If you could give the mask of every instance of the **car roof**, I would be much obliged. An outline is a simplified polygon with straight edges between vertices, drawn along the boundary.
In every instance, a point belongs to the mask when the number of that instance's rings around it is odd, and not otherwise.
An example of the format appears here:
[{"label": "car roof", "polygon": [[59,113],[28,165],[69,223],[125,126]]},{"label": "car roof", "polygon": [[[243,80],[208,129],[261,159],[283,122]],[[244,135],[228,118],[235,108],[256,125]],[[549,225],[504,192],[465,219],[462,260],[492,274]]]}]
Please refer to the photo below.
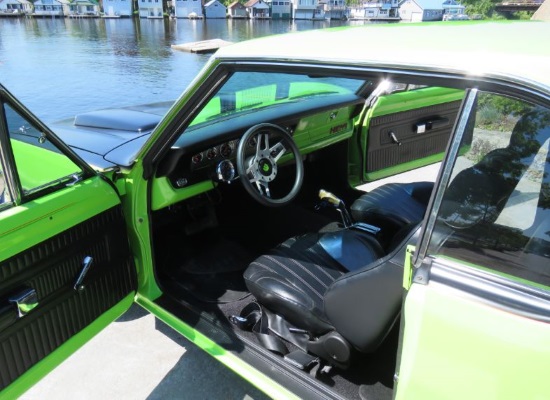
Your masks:
[{"label": "car roof", "polygon": [[291,61],[338,63],[350,65],[357,64],[378,67],[428,71],[440,71],[478,76],[503,77],[528,84],[550,94],[550,47],[543,43],[550,36],[550,23],[534,21],[474,21],[470,22],[446,22],[411,24],[372,24],[361,26],[315,30],[267,37],[239,43],[221,48],[214,56],[218,60],[245,59],[275,59]]}]

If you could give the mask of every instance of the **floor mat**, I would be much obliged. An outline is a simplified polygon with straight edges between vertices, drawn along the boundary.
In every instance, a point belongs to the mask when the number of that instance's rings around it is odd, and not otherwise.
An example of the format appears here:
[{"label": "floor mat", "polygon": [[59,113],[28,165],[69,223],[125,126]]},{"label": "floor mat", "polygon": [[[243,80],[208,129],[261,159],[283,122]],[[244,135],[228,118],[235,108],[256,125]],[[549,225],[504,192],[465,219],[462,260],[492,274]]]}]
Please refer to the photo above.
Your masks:
[{"label": "floor mat", "polygon": [[236,272],[212,274],[198,274],[180,273],[175,278],[179,286],[201,301],[208,303],[224,304],[242,300],[250,295],[244,283],[241,270]]},{"label": "floor mat", "polygon": [[206,240],[196,244],[192,249],[187,249],[185,259],[180,261],[179,265],[169,272],[170,277],[177,282],[179,287],[187,291],[199,300],[209,303],[225,303],[237,301],[246,298],[249,294],[242,275],[244,270],[256,256],[237,243],[223,238],[218,238],[214,242]]}]

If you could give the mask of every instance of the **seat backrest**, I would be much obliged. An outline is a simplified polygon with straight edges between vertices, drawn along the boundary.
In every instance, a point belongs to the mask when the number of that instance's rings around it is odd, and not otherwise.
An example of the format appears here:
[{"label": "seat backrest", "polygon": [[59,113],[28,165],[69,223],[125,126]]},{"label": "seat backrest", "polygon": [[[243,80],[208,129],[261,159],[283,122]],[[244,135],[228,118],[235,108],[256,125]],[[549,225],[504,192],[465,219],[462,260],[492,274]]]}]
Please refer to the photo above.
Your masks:
[{"label": "seat backrest", "polygon": [[324,311],[330,322],[338,332],[350,342],[354,347],[363,352],[371,352],[377,349],[398,319],[400,313],[402,298],[403,267],[406,255],[407,244],[416,243],[420,232],[420,223],[404,227],[398,235],[402,240],[388,255],[357,270],[346,274],[335,280],[327,290],[324,297]]}]

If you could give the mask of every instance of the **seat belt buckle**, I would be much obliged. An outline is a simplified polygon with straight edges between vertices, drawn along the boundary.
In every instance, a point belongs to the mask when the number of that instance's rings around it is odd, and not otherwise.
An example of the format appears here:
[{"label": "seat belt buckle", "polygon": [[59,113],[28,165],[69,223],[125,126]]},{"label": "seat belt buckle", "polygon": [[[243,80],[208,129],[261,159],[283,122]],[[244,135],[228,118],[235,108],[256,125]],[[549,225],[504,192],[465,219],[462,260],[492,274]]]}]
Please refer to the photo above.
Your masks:
[{"label": "seat belt buckle", "polygon": [[238,327],[243,330],[249,330],[250,328],[248,319],[240,316],[234,315],[230,315],[229,317],[229,321]]}]

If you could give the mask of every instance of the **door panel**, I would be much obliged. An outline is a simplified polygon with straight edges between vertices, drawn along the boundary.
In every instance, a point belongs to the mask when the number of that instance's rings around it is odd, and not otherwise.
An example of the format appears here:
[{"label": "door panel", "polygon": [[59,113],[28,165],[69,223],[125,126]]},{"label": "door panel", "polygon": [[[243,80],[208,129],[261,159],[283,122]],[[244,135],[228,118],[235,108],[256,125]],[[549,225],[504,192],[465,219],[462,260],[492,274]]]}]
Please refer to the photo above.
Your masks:
[{"label": "door panel", "polygon": [[[0,319],[3,323],[0,327],[0,388],[4,388],[23,373],[132,292],[136,286],[136,274],[130,255],[125,225],[120,206],[116,205],[60,233],[0,262]],[[18,316],[17,306],[9,299],[25,289],[35,289],[37,306],[23,316]],[[83,267],[83,259],[88,256],[94,259],[83,281],[83,289],[75,288],[75,283]],[[19,234],[32,236],[32,224],[19,228]]]},{"label": "door panel", "polygon": [[3,174],[4,203],[0,206],[0,389],[3,396],[16,397],[128,307],[137,286],[137,278],[119,195],[112,185],[96,174],[7,92],[0,85],[0,163]]},{"label": "door panel", "polygon": [[431,87],[384,95],[378,99],[369,113],[363,135],[365,136],[363,181],[370,181],[429,164],[441,160],[459,110],[464,92],[460,90]]}]

